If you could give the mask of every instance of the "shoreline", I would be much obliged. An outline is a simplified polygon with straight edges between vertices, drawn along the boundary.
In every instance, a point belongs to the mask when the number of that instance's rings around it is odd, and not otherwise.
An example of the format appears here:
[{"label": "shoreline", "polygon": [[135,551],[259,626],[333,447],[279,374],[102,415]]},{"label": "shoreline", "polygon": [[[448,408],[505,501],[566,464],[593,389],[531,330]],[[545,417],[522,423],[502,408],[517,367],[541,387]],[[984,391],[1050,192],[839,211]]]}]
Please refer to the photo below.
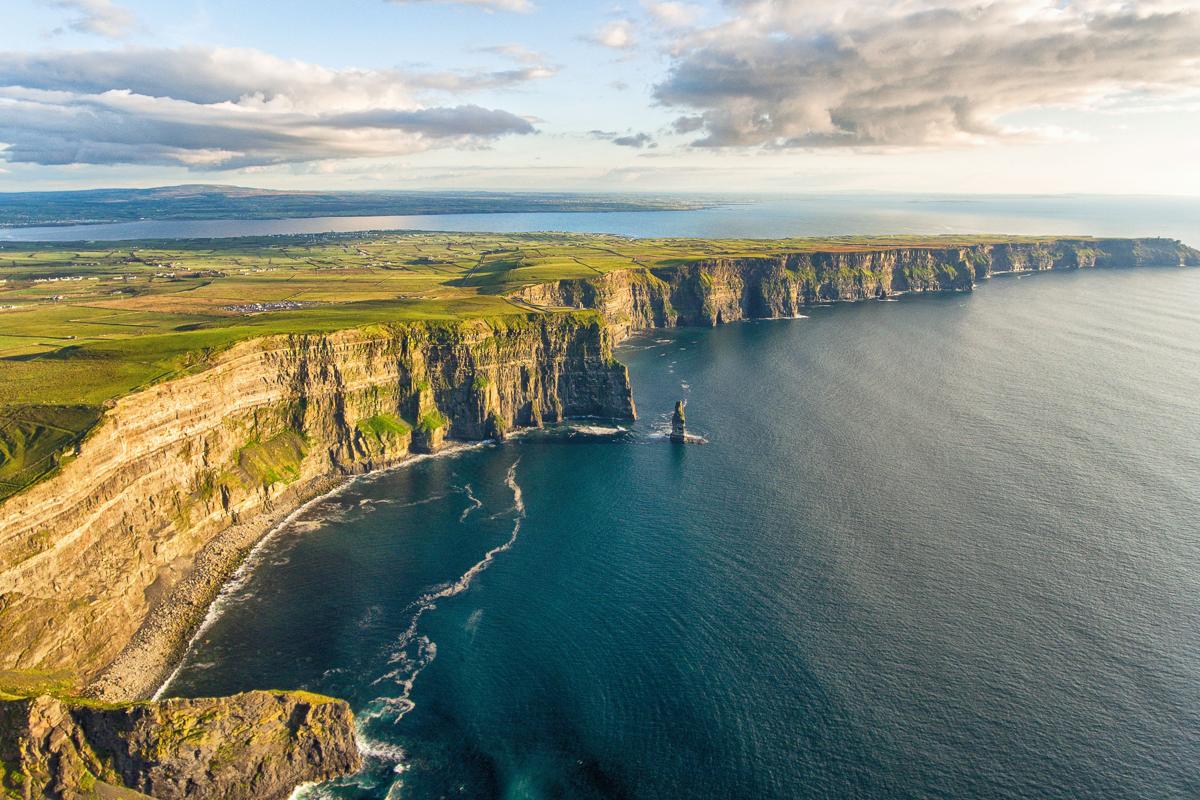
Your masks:
[{"label": "shoreline", "polygon": [[[270,501],[269,507],[247,520],[228,527],[218,533],[198,553],[184,576],[144,618],[133,636],[110,663],[88,681],[84,690],[87,695],[104,700],[149,699],[161,693],[165,684],[176,671],[190,643],[201,629],[212,606],[257,545],[313,500],[342,488],[358,477],[409,464],[418,458],[434,457],[461,450],[455,446],[432,456],[407,454],[394,462],[350,472],[322,475],[293,486]],[[672,324],[651,324],[630,330],[627,337],[614,336],[617,346],[623,345],[635,336],[663,328],[689,327],[672,320]],[[944,289],[939,291],[902,292],[918,296],[959,294],[958,290]],[[718,311],[713,324],[720,325],[749,320],[746,316],[722,318]],[[807,316],[796,312],[788,315],[767,315],[767,319],[786,319]],[[859,302],[868,298],[833,301],[832,305]],[[982,282],[993,276],[987,275],[977,279]],[[1033,273],[1050,270],[1027,270]]]},{"label": "shoreline", "polygon": [[134,635],[111,663],[87,683],[83,691],[85,696],[112,702],[155,699],[166,681],[178,668],[178,663],[217,597],[257,546],[290,518],[318,499],[328,496],[357,475],[326,475],[314,478],[292,488],[272,501],[273,508],[222,530],[200,550],[186,574],[148,614]]},{"label": "shoreline", "polygon": [[[354,473],[318,476],[293,487],[272,501],[274,508],[220,531],[198,554],[186,574],[145,618],[135,634],[113,661],[84,686],[83,694],[101,701],[159,700],[180,670],[189,647],[216,619],[217,604],[226,590],[252,562],[253,554],[309,507],[346,489],[358,480],[407,467],[425,460],[454,455],[491,444],[492,440],[454,442],[434,454],[410,453],[396,462]],[[511,432],[510,438],[519,438],[525,430]]]}]

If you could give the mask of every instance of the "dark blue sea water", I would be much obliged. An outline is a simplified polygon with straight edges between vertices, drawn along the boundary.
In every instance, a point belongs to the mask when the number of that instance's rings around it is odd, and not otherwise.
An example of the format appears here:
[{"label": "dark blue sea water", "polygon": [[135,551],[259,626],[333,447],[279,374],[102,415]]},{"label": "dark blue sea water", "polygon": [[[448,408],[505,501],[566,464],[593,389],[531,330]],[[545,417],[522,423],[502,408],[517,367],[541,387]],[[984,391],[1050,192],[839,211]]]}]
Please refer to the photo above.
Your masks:
[{"label": "dark blue sea water", "polygon": [[272,220],[143,221],[113,224],[0,229],[0,241],[56,241],[226,237],[376,230],[421,230],[509,232],[559,231],[605,233],[642,237],[708,237],[775,238],[793,236],[982,233],[1047,235],[1168,236],[1200,245],[1200,197],[1035,196],[838,194],[748,198],[698,211],[456,214],[411,216],[330,217]]},{"label": "dark blue sea water", "polygon": [[[259,550],[189,653],[168,694],[203,695],[263,687],[300,687],[347,697],[357,713],[368,764],[360,775],[306,791],[309,798],[1196,798],[1200,792],[1200,269],[1055,273],[993,280],[971,295],[813,309],[810,318],[658,333],[624,348],[642,417],[626,430],[578,425],[430,459],[368,478],[310,507]],[[681,396],[704,446],[674,446],[661,436],[673,401]]]}]

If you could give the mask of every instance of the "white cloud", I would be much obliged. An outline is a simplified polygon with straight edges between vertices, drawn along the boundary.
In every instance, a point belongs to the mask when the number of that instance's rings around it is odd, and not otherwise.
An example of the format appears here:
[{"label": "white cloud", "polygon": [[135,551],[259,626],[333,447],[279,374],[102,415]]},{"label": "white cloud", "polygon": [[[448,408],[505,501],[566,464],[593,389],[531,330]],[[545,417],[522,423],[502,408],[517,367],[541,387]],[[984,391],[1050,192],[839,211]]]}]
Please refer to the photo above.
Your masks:
[{"label": "white cloud", "polygon": [[419,3],[429,3],[443,5],[462,5],[479,7],[489,11],[496,10],[525,13],[533,11],[535,7],[530,0],[387,0],[391,3],[401,5]]},{"label": "white cloud", "polygon": [[628,49],[634,46],[636,42],[632,21],[627,19],[619,19],[604,25],[588,38],[589,41],[602,46],[614,49]]},{"label": "white cloud", "polygon": [[533,65],[545,65],[546,57],[541,53],[530,49],[520,44],[510,43],[477,48],[476,52],[488,53],[506,58],[514,62]]},{"label": "white cloud", "polygon": [[332,69],[305,62],[281,59],[256,50],[189,48],[179,50],[128,48],[116,51],[55,52],[42,55],[0,54],[0,141],[8,145],[2,154],[8,161],[47,164],[165,164],[211,169],[394,155],[441,147],[477,146],[505,135],[534,132],[530,120],[509,112],[471,104],[431,105],[421,98],[430,91],[456,92],[523,81],[537,76],[526,70],[474,74],[407,73],[391,70]]},{"label": "white cloud", "polygon": [[1016,112],[1054,107],[1086,107],[1115,94],[1133,92],[1159,97],[1200,87],[1200,10],[1194,2],[1165,0],[1120,3],[1107,0],[865,0],[852,4],[827,0],[727,0],[734,17],[720,25],[681,34],[674,44],[671,72],[654,90],[658,101],[689,112],[676,122],[678,132],[703,132],[697,144],[715,146],[922,146],[975,143],[997,138],[1071,134],[1051,129],[1033,130],[1005,123],[1005,117]]},{"label": "white cloud", "polygon": [[65,28],[80,33],[92,34],[115,39],[125,38],[137,27],[137,19],[132,11],[109,0],[45,0],[47,5],[76,12],[75,16],[67,22]]},{"label": "white cloud", "polygon": [[643,0],[643,5],[655,22],[664,27],[671,29],[688,27],[698,22],[705,12],[704,7],[693,3],[681,2],[651,2],[647,0]]}]

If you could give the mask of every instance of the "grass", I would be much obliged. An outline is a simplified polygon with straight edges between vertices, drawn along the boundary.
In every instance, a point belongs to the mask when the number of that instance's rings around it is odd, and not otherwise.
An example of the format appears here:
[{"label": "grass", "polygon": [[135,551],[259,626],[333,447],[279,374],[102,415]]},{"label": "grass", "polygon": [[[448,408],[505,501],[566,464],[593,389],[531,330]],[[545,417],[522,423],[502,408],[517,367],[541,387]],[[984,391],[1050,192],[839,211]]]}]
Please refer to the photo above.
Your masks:
[{"label": "grass", "polygon": [[239,472],[244,484],[270,486],[280,483],[292,483],[300,477],[300,466],[307,451],[307,443],[303,434],[293,430],[286,430],[264,441],[252,441],[240,449],[237,460]]},{"label": "grass", "polygon": [[418,430],[424,433],[428,434],[445,427],[449,424],[449,420],[441,411],[434,409],[423,414],[418,423]]},{"label": "grass", "polygon": [[30,670],[0,670],[0,700],[9,700],[46,694],[58,697],[68,697],[79,690],[79,677],[74,673],[64,670],[52,671]]},{"label": "grass", "polygon": [[411,434],[412,428],[409,424],[395,414],[387,413],[382,413],[359,421],[356,425],[357,430],[366,438],[368,447],[373,450],[404,439]]},{"label": "grass", "polygon": [[16,405],[0,408],[0,497],[14,493],[58,468],[65,458],[64,454],[74,447],[99,420],[101,411],[98,406],[76,405],[44,405],[34,406]]},{"label": "grass", "polygon": [[[271,335],[317,334],[352,328],[420,322],[447,324],[483,319],[497,331],[519,326],[542,313],[559,313],[509,301],[504,295],[527,285],[561,279],[590,278],[620,269],[658,269],[722,258],[770,258],[797,252],[851,252],[913,246],[945,247],[1014,241],[1051,241],[1029,237],[965,236],[927,237],[838,237],[817,239],[755,240],[639,239],[587,234],[412,233],[334,234],[233,239],[71,244],[0,244],[0,500],[49,473],[95,424],[105,404],[148,385],[202,370],[236,342]],[[266,464],[255,477],[286,480],[289,473]]]}]

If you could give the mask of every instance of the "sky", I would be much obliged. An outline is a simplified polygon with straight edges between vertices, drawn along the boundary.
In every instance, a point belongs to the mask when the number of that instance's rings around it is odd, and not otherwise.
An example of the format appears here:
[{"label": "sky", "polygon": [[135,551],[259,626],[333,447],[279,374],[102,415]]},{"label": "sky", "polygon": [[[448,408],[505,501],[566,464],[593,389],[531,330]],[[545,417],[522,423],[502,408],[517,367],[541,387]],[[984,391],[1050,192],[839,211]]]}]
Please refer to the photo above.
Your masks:
[{"label": "sky", "polygon": [[219,183],[286,189],[483,189],[540,191],[1070,193],[1200,195],[1200,0],[743,0],[590,2],[547,0],[6,0],[0,35],[0,191]]}]

